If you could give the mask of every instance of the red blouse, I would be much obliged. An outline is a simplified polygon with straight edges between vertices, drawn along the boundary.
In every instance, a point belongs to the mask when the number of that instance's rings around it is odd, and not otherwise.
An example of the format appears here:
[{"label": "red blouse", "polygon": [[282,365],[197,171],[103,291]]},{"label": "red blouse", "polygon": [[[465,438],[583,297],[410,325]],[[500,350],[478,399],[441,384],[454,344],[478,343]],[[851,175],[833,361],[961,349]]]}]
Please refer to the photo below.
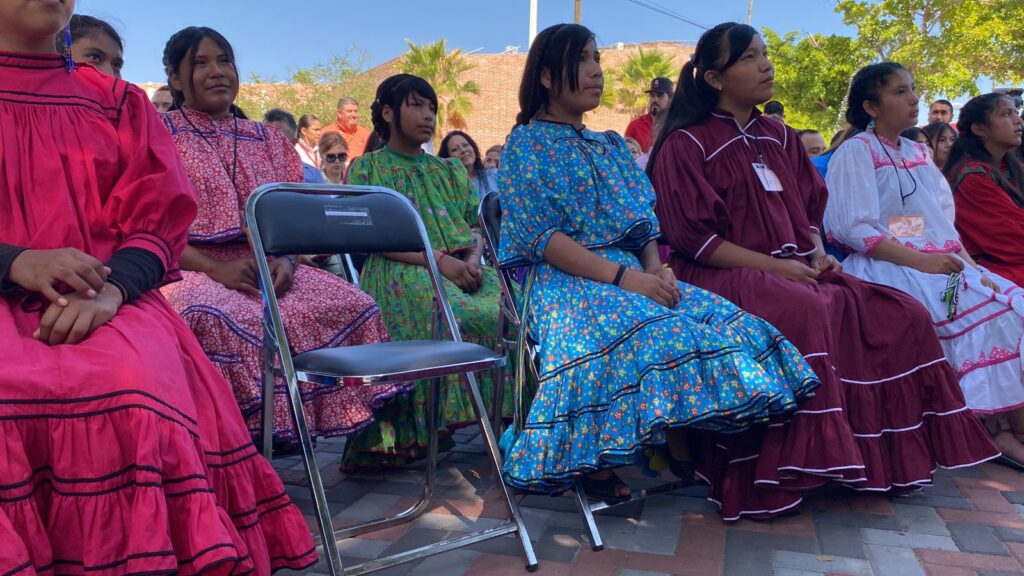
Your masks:
[{"label": "red blouse", "polygon": [[968,161],[955,173],[951,183],[956,210],[955,225],[968,252],[983,266],[1019,285],[1024,285],[1024,209],[1017,205],[1005,190],[1000,186],[988,164],[977,161]]}]

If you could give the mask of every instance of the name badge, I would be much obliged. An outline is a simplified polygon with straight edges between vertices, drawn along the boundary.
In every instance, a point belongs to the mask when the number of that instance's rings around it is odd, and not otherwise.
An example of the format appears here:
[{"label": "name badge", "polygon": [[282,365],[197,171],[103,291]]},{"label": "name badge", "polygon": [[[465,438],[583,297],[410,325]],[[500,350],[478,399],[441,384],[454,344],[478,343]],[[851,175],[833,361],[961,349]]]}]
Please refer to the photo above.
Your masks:
[{"label": "name badge", "polygon": [[783,189],[781,182],[773,170],[764,164],[755,162],[752,165],[759,180],[765,190],[769,192],[781,192]]},{"label": "name badge", "polygon": [[897,237],[923,237],[925,234],[925,221],[923,216],[893,216],[889,218],[889,229],[890,233]]}]

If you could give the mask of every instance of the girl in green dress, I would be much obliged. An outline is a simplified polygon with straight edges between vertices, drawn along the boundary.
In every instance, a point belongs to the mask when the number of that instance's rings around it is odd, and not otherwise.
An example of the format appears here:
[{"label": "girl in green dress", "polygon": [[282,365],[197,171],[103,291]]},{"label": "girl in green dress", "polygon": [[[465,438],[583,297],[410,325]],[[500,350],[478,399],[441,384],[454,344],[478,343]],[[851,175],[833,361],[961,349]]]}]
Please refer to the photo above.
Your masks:
[{"label": "girl in green dress", "polygon": [[[495,348],[497,338],[500,292],[495,269],[481,266],[482,241],[476,229],[478,202],[468,175],[458,159],[441,159],[422,151],[421,146],[433,137],[436,124],[437,96],[428,82],[410,74],[399,74],[386,79],[378,88],[372,110],[373,126],[387,144],[381,149],[357,158],[349,170],[349,183],[387,187],[405,195],[417,207],[426,228],[445,287],[464,340]],[[423,256],[418,253],[391,253],[369,257],[362,272],[362,288],[376,299],[384,322],[395,340],[430,339],[433,292]],[[426,425],[427,388],[419,386],[410,394],[397,399],[379,414],[377,422],[350,441],[344,465],[348,469],[400,466],[425,456],[429,432]],[[441,391],[441,450],[451,446],[450,430],[476,422],[471,403],[458,377],[448,377]],[[495,373],[486,371],[478,376],[483,396],[490,399]]]}]

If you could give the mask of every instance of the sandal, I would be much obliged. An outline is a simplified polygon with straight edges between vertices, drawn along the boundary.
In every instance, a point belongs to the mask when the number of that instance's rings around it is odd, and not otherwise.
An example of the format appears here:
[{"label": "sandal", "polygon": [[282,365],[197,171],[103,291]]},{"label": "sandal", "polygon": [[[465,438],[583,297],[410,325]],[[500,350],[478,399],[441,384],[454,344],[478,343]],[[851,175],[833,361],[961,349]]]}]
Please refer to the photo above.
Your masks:
[{"label": "sandal", "polygon": [[591,479],[589,476],[583,476],[580,480],[581,485],[585,494],[591,499],[600,500],[610,505],[625,502],[629,500],[632,496],[623,496],[619,494],[619,487],[624,486],[628,487],[612,470],[608,477],[600,480]]},{"label": "sandal", "polygon": [[669,453],[668,460],[669,471],[688,487],[700,483],[696,476],[696,464],[691,460],[675,460]]}]

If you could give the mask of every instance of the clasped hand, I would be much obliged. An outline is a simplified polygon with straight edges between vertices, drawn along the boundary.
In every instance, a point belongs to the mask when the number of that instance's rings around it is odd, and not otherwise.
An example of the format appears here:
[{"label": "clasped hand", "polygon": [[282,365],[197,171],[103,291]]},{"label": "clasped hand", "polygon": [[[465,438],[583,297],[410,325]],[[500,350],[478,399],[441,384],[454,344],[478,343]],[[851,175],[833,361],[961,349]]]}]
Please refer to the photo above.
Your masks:
[{"label": "clasped hand", "polygon": [[446,253],[437,262],[440,273],[453,282],[464,292],[470,294],[477,292],[481,288],[483,281],[483,275],[479,256],[470,254],[464,261]]},{"label": "clasped hand", "polygon": [[661,267],[648,271],[641,271],[633,269],[629,269],[625,272],[620,281],[620,287],[626,290],[643,295],[668,308],[672,308],[679,304],[681,296],[681,290],[678,283],[670,269]]}]

